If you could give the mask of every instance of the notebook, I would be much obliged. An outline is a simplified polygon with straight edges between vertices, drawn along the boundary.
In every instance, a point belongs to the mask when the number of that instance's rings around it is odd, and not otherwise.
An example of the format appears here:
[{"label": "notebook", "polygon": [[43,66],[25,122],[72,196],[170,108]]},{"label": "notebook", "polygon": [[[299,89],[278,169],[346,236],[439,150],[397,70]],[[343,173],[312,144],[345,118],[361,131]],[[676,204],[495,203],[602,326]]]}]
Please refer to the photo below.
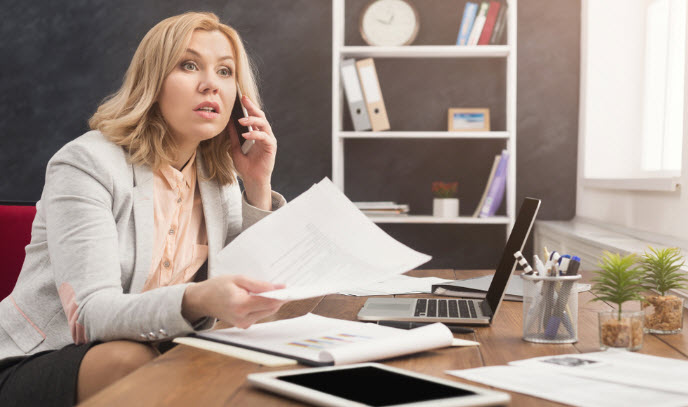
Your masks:
[{"label": "notebook", "polygon": [[440,322],[452,324],[479,325],[490,325],[496,315],[503,300],[508,281],[516,266],[517,261],[513,254],[517,251],[522,251],[534,223],[540,204],[540,200],[532,198],[525,198],[520,209],[513,228],[510,234],[490,286],[484,299],[424,298],[369,298],[356,316],[359,320],[370,321],[390,320],[397,321],[430,322]]},{"label": "notebook", "polygon": [[[442,282],[432,285],[430,292],[437,295],[467,298],[484,298],[493,278],[493,274],[484,276],[460,280],[456,280],[447,282]],[[517,274],[512,274],[507,285],[504,300],[522,302],[523,300],[523,279]],[[590,290],[591,284],[576,283],[575,286],[575,292],[581,292]]]}]

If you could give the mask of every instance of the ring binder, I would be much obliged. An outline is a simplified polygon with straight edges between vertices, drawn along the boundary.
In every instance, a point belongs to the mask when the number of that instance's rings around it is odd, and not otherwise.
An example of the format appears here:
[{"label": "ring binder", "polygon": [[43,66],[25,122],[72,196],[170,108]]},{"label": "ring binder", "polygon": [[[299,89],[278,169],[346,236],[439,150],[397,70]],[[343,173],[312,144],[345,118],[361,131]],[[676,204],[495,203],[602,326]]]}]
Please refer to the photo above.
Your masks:
[{"label": "ring binder", "polygon": [[354,130],[359,131],[371,130],[371,126],[365,101],[363,95],[354,59],[344,59],[341,64],[341,74],[345,92],[353,124]]},{"label": "ring binder", "polygon": [[358,72],[360,81],[364,96],[370,122],[373,131],[378,131],[389,130],[390,126],[387,115],[375,67],[374,60],[371,58],[356,61],[356,65]]}]

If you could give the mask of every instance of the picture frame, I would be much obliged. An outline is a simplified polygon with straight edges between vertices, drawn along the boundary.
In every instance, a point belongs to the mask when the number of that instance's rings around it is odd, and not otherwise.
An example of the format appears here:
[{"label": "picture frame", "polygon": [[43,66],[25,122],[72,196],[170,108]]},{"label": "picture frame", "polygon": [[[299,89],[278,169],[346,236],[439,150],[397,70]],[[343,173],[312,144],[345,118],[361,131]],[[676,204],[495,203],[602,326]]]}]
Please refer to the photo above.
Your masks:
[{"label": "picture frame", "polygon": [[448,131],[490,131],[490,113],[489,108],[450,108],[448,112]]}]

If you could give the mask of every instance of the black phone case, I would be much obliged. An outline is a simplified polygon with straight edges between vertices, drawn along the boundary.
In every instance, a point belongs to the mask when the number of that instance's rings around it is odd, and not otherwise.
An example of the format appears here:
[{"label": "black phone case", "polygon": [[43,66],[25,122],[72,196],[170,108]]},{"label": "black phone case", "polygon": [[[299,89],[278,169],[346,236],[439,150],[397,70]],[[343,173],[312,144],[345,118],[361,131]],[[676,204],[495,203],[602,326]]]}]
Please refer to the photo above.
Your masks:
[{"label": "black phone case", "polygon": [[238,135],[239,141],[242,146],[246,140],[241,134],[245,133],[249,131],[248,127],[241,125],[238,120],[243,117],[243,112],[239,98],[237,97],[231,113],[230,119],[234,125]]}]

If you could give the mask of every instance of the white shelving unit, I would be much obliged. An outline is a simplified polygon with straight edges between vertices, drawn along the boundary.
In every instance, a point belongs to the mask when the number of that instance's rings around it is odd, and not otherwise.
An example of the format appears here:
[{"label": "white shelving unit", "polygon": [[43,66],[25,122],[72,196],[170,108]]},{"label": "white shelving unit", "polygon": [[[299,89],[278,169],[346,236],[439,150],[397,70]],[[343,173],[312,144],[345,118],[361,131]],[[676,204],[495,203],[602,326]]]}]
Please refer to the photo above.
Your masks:
[{"label": "white shelving unit", "polygon": [[[345,46],[345,0],[333,0],[332,107],[332,180],[344,192],[345,142],[354,139],[503,139],[510,154],[506,190],[506,215],[487,218],[476,218],[463,216],[456,218],[439,218],[428,215],[412,215],[401,217],[370,217],[375,223],[454,224],[506,224],[506,236],[510,233],[515,218],[516,122],[516,103],[517,55],[516,50],[517,0],[508,0],[507,45],[463,46],[446,45],[385,47],[373,46]],[[477,132],[409,131],[360,132],[350,131],[343,131],[344,109],[345,101],[341,83],[340,70],[341,61],[346,58],[493,58],[506,59],[506,131]],[[388,111],[395,108],[392,102],[385,105]],[[486,157],[485,162],[492,162],[492,157]],[[463,6],[456,12],[461,14]]]}]

